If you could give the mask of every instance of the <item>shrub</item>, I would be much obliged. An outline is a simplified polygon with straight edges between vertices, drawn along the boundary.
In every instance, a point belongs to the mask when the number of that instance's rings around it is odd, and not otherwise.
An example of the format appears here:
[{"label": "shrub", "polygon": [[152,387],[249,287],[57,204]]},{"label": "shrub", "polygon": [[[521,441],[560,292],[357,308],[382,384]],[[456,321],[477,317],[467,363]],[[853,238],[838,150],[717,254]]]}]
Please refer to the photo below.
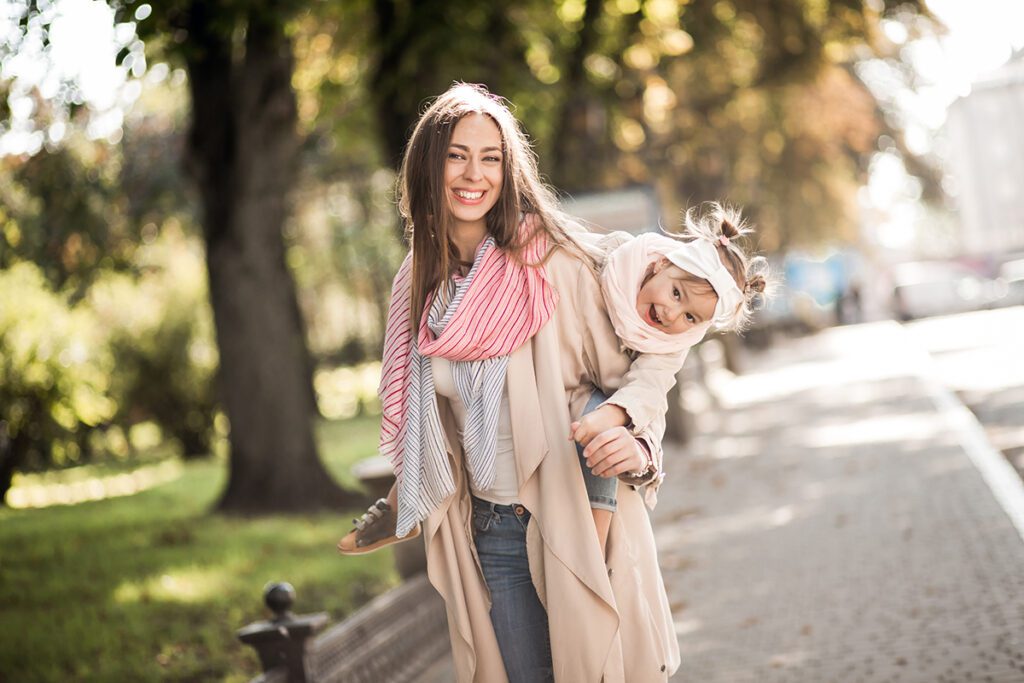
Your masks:
[{"label": "shrub", "polygon": [[19,263],[0,273],[0,433],[0,496],[7,492],[14,469],[37,469],[50,464],[63,465],[76,463],[91,454],[87,430],[113,418],[118,406],[110,395],[110,378],[114,360],[105,342],[103,331],[91,311],[83,305],[70,306],[65,297],[52,291],[40,269],[32,263]]},{"label": "shrub", "polygon": [[156,241],[139,249],[137,256],[142,275],[135,277],[110,272],[101,277],[91,289],[88,298],[99,319],[109,331],[109,346],[118,366],[113,389],[121,399],[116,421],[126,427],[147,419],[159,424],[167,436],[178,441],[185,457],[210,454],[215,436],[214,423],[218,411],[214,385],[218,356],[213,334],[212,314],[208,302],[204,262],[194,240],[189,240],[171,223]]}]

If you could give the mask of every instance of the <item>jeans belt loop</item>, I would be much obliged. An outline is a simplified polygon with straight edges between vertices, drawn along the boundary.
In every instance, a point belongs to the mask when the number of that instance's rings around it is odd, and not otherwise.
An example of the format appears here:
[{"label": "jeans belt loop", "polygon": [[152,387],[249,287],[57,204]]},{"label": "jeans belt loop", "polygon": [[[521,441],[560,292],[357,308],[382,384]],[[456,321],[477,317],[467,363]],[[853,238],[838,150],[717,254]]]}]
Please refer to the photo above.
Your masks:
[{"label": "jeans belt loop", "polygon": [[496,509],[496,504],[489,501],[485,501],[487,505],[487,517],[482,530],[484,532],[488,531],[492,523],[499,522],[500,520],[500,516]]}]

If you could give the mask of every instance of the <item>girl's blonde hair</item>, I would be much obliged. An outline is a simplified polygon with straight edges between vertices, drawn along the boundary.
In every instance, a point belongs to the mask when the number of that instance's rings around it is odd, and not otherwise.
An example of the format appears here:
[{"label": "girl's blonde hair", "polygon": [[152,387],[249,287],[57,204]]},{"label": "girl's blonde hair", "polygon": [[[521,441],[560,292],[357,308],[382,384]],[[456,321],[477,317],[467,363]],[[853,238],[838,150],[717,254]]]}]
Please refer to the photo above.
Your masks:
[{"label": "girl's blonde hair", "polygon": [[[718,202],[706,202],[699,206],[685,210],[681,231],[666,234],[684,241],[703,240],[711,242],[715,247],[723,264],[732,276],[743,295],[745,301],[732,318],[718,329],[740,332],[749,326],[753,312],[763,306],[770,275],[769,264],[764,257],[752,255],[745,247],[745,238],[753,233],[753,229],[745,220],[738,209]],[[698,281],[711,287],[707,280],[693,276]]]},{"label": "girl's blonde hair", "polygon": [[[406,237],[412,249],[412,329],[417,330],[428,296],[459,264],[459,252],[453,240],[453,220],[444,183],[445,164],[453,131],[458,122],[467,115],[476,114],[487,116],[496,124],[501,135],[503,182],[497,202],[485,217],[487,232],[494,238],[496,245],[522,263],[522,250],[539,232],[544,232],[552,244],[569,248],[593,266],[592,260],[572,235],[586,229],[560,210],[554,192],[540,179],[536,157],[524,132],[504,99],[491,93],[482,85],[456,83],[429,105],[417,122],[404,154],[398,179],[398,206]],[[523,230],[518,229],[526,215],[533,215],[537,220],[527,221]]]}]

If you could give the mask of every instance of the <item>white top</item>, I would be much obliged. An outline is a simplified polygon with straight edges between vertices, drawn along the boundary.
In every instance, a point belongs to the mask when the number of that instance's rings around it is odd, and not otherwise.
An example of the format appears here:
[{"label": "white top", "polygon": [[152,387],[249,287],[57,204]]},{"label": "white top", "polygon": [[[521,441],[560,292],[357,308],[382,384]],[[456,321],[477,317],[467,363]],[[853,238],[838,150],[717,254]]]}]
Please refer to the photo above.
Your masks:
[{"label": "white top", "polygon": [[[472,482],[472,478],[468,478],[470,490],[474,496],[493,503],[508,505],[519,502],[519,489],[511,427],[511,419],[507,387],[503,387],[502,392],[497,432],[497,445],[495,459],[495,479],[492,488],[486,491],[478,490]],[[453,411],[460,441],[463,437],[466,415],[465,407],[456,389],[450,363],[446,358],[430,357],[435,389],[437,395],[448,399]]]}]

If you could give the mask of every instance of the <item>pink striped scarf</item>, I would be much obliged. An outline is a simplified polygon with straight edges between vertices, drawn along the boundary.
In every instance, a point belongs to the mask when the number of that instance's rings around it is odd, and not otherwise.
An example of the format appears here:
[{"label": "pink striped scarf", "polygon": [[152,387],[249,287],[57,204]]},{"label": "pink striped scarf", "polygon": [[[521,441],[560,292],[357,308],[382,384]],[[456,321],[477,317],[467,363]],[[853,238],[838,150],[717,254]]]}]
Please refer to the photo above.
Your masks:
[{"label": "pink striped scarf", "polygon": [[[455,490],[441,427],[428,357],[437,356],[453,361],[453,375],[458,375],[457,367],[464,365],[464,373],[477,387],[495,383],[477,378],[483,373],[499,371],[503,382],[506,357],[533,336],[550,318],[557,302],[557,292],[548,284],[543,266],[523,266],[494,245],[489,235],[478,249],[473,266],[466,278],[451,278],[435,291],[424,311],[415,341],[410,332],[412,256],[408,254],[394,279],[385,335],[381,382],[378,390],[382,406],[380,452],[391,461],[398,479],[399,506],[397,535],[401,538]],[[493,481],[493,440],[486,428],[481,436],[481,448],[471,449],[470,427],[467,423],[465,441],[467,466],[474,483],[486,490]],[[539,265],[546,253],[547,241],[540,235],[524,249],[523,261]],[[496,391],[483,391],[483,411],[495,416],[502,386]],[[472,414],[473,406],[467,405],[467,412]]]}]

